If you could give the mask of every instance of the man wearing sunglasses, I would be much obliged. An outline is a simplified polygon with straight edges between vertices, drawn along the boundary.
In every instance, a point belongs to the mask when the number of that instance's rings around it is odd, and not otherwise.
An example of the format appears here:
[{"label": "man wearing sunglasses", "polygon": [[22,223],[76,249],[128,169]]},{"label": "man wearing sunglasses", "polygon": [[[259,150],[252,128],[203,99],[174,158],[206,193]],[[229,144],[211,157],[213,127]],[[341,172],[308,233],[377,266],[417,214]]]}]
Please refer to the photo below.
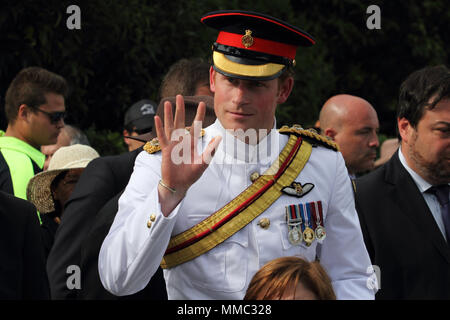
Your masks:
[{"label": "man wearing sunglasses", "polygon": [[11,83],[6,93],[5,104],[5,113],[8,121],[8,125],[5,133],[0,139],[0,189],[17,197],[26,199],[26,188],[29,180],[44,167],[45,156],[39,151],[42,145],[55,144],[61,129],[64,127],[65,107],[65,99],[68,90],[66,80],[61,76],[39,67],[29,67],[20,71]]}]

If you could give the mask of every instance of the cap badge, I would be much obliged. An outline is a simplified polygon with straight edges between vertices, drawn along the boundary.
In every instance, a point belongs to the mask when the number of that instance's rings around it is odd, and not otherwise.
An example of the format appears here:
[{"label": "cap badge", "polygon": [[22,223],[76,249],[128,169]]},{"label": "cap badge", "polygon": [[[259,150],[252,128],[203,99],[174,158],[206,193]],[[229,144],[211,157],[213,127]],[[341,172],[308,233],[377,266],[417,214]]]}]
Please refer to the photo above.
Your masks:
[{"label": "cap badge", "polygon": [[248,48],[252,46],[254,41],[252,35],[251,37],[252,31],[250,30],[245,30],[245,35],[242,36],[241,41],[243,45],[247,48]]}]

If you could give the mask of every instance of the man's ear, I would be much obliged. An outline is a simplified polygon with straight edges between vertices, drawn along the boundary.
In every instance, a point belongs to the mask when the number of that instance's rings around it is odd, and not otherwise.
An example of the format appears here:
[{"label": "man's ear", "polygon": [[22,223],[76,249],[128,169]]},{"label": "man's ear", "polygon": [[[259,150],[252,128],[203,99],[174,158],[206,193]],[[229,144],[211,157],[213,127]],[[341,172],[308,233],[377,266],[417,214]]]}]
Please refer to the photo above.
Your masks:
[{"label": "man's ear", "polygon": [[409,121],[405,118],[398,118],[397,120],[398,130],[401,137],[403,141],[407,143],[414,129]]},{"label": "man's ear", "polygon": [[129,145],[129,139],[124,137],[127,136],[131,136],[131,135],[125,128],[123,131],[124,141],[126,145]]},{"label": "man's ear", "polygon": [[31,111],[29,107],[25,104],[23,104],[19,106],[17,116],[17,120],[22,119],[20,120],[28,121],[28,117],[31,113]]},{"label": "man's ear", "polygon": [[279,84],[279,95],[277,100],[277,104],[280,104],[285,102],[289,96],[293,88],[294,82],[294,81],[293,77],[288,77],[282,81],[283,82]]},{"label": "man's ear", "polygon": [[213,67],[211,65],[209,72],[210,78],[209,76],[210,85],[210,89],[212,93],[215,93],[215,71]]},{"label": "man's ear", "polygon": [[334,141],[335,139],[336,134],[337,136],[337,131],[335,129],[331,128],[326,128],[323,132],[322,134],[329,137]]}]

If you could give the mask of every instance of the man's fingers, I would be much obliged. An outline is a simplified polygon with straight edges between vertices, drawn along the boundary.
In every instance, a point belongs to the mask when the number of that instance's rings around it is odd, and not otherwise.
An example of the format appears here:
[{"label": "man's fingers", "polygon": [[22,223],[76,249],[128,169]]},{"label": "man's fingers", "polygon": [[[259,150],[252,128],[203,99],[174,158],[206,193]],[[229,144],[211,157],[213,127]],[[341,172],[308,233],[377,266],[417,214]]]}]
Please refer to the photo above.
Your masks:
[{"label": "man's fingers", "polygon": [[197,112],[195,117],[194,122],[196,121],[200,121],[203,122],[205,116],[206,110],[206,106],[205,102],[200,102],[197,108]]},{"label": "man's fingers", "polygon": [[172,103],[171,105],[170,101],[167,101],[165,102],[164,103],[164,127],[165,133],[167,138],[170,139],[174,126],[173,120]]},{"label": "man's fingers", "polygon": [[166,146],[168,142],[164,129],[162,125],[162,121],[160,117],[159,116],[155,116],[154,118],[154,122],[157,136],[159,143],[161,147],[162,148],[166,147]]},{"label": "man's fingers", "polygon": [[176,129],[185,128],[185,108],[184,99],[182,95],[177,95],[176,98],[176,108],[174,124]]},{"label": "man's fingers", "polygon": [[204,102],[200,102],[197,108],[196,116],[195,117],[190,127],[190,134],[193,135],[194,133],[194,126],[196,122],[200,122],[200,126],[202,126],[206,111],[206,105]]},{"label": "man's fingers", "polygon": [[222,137],[220,136],[215,136],[209,143],[202,154],[202,159],[203,163],[207,166],[209,165],[222,139]]},{"label": "man's fingers", "polygon": [[189,132],[189,133],[191,137],[191,146],[192,150],[196,150],[193,152],[196,152],[198,141],[198,139],[200,135],[203,123],[203,121],[206,111],[206,105],[204,102],[200,102],[197,108],[197,112],[193,122],[190,127]]}]

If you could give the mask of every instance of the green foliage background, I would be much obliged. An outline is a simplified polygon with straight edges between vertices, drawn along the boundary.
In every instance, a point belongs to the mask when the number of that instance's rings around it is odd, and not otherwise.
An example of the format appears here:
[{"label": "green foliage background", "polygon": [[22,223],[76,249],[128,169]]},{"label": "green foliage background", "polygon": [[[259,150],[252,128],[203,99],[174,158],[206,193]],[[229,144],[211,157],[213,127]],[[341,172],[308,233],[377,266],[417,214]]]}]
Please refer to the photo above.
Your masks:
[{"label": "green foliage background", "polygon": [[[223,9],[240,9],[256,11],[275,16],[302,28],[315,37],[317,44],[310,48],[301,48],[297,51],[296,82],[292,96],[277,109],[278,125],[298,123],[309,127],[317,120],[320,108],[329,97],[340,92],[362,96],[373,104],[377,111],[381,122],[380,132],[386,137],[395,135],[395,112],[398,88],[408,74],[427,65],[448,64],[450,11],[446,0],[403,1],[370,1],[256,0],[248,2],[233,0],[207,0],[185,1],[175,0],[129,1],[107,0],[75,1],[38,0],[34,1],[15,1],[7,0],[0,3],[0,94],[3,107],[5,92],[11,80],[22,68],[34,65],[41,66],[62,75],[69,81],[72,91],[66,104],[69,114],[68,122],[77,125],[87,132],[92,144],[103,155],[125,152],[120,133],[125,110],[133,103],[143,98],[159,101],[158,91],[162,78],[172,63],[182,58],[199,57],[209,59],[216,32],[200,24],[200,17],[207,12]],[[367,7],[376,3],[381,9],[381,30],[370,30],[366,27]],[[67,6],[77,4],[81,10],[81,30],[69,30],[66,26]],[[0,129],[7,128],[3,113],[0,120]]]}]

